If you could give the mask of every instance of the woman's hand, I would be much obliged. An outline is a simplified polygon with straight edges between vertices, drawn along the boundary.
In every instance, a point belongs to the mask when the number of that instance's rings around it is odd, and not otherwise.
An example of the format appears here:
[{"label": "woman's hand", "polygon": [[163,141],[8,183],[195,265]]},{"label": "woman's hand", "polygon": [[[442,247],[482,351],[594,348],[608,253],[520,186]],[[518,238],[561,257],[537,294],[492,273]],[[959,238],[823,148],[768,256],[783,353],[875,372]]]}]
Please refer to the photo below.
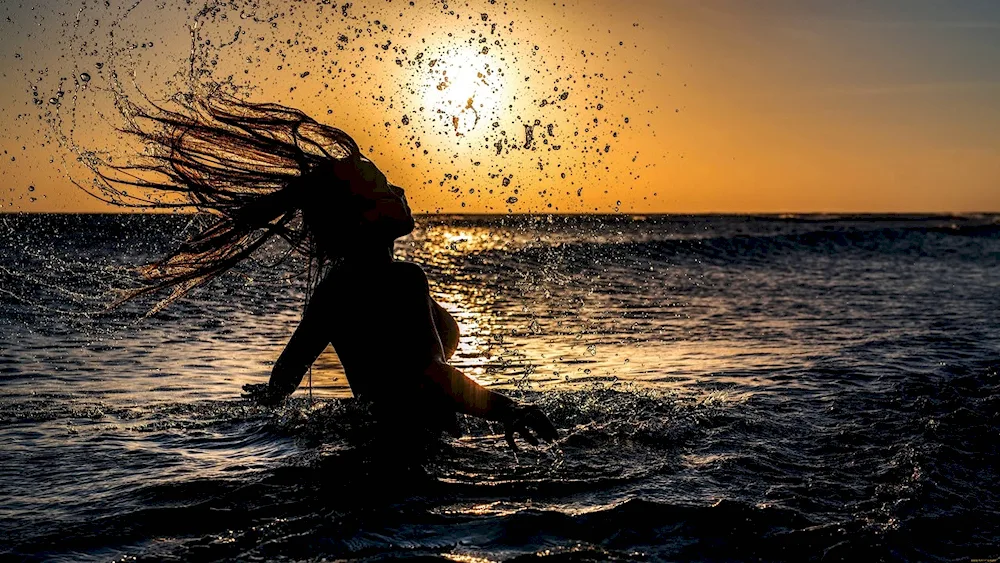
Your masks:
[{"label": "woman's hand", "polygon": [[515,451],[519,449],[515,442],[515,433],[520,434],[523,439],[534,446],[539,446],[539,439],[546,441],[555,441],[558,437],[558,432],[544,413],[537,407],[533,405],[524,405],[512,404],[501,419],[505,429],[505,438],[509,446]]},{"label": "woman's hand", "polygon": [[267,383],[260,383],[256,384],[244,384],[242,398],[252,401],[265,406],[274,406],[280,403],[285,399],[287,395],[277,392]]}]

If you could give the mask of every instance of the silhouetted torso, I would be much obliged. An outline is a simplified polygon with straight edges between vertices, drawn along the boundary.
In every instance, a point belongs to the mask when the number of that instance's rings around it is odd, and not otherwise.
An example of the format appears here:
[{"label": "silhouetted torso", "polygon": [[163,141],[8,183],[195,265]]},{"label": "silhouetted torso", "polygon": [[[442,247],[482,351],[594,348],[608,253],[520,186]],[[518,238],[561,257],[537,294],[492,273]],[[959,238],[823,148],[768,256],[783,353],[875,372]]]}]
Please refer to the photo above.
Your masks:
[{"label": "silhouetted torso", "polygon": [[[444,362],[447,354],[441,340],[457,342],[457,327],[452,319],[442,320],[430,298],[426,278],[419,266],[406,262],[385,260],[348,264],[332,271],[318,286],[311,299],[300,328],[280,361],[309,365],[328,343],[332,344],[341,362],[353,394],[371,402],[382,418],[411,419],[413,423],[449,430],[455,427],[455,407],[450,397],[425,374],[426,368],[435,361]],[[293,388],[299,382],[289,380],[287,384]]]}]

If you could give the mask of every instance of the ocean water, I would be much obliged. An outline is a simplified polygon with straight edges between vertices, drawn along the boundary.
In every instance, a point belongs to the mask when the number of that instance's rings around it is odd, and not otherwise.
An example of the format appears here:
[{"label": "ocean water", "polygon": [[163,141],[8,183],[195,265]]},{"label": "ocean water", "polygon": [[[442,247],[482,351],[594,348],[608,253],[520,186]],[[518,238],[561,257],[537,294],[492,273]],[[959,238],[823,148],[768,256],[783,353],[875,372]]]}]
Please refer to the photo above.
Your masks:
[{"label": "ocean water", "polygon": [[511,452],[497,427],[467,418],[463,438],[442,437],[402,452],[386,446],[365,407],[352,400],[336,356],[329,349],[315,365],[311,380],[282,408],[261,408],[239,399],[242,383],[263,382],[302,310],[304,284],[295,258],[282,261],[279,248],[149,319],[141,316],[150,303],[130,303],[110,314],[101,313],[116,289],[132,283],[130,267],[154,258],[181,239],[192,218],[171,216],[6,215],[0,226],[0,559],[70,561],[287,561],[421,559],[470,562],[504,560],[893,561],[963,561],[1000,558],[1000,219],[995,216],[766,216],[422,217],[417,232],[397,244],[397,256],[423,265],[436,298],[457,318],[464,334],[454,363],[480,381],[545,410],[561,432],[558,443]]}]

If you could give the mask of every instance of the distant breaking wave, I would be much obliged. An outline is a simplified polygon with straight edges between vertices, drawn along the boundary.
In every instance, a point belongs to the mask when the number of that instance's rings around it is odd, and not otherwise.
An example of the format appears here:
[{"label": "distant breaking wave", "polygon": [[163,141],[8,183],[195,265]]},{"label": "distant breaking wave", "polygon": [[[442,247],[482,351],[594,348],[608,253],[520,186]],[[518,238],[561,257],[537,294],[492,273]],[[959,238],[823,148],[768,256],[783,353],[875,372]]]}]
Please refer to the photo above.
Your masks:
[{"label": "distant breaking wave", "polygon": [[569,242],[472,252],[471,261],[487,264],[515,259],[520,263],[529,266],[556,260],[584,265],[630,262],[677,262],[695,259],[723,263],[762,261],[788,257],[803,252],[824,254],[847,253],[947,257],[961,259],[982,260],[984,255],[975,243],[970,245],[968,239],[980,239],[987,244],[1000,238],[1000,223],[975,225],[886,227],[869,229],[843,229],[813,230],[795,233],[717,236],[646,241],[598,242]]}]

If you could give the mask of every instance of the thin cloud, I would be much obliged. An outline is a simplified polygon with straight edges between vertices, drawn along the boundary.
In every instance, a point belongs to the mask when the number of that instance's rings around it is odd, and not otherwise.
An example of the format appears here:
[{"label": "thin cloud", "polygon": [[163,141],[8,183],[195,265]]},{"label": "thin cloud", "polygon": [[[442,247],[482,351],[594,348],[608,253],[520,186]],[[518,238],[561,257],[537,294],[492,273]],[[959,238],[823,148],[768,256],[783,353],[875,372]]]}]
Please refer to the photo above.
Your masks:
[{"label": "thin cloud", "polygon": [[847,19],[831,19],[827,21],[849,25],[897,29],[944,29],[989,30],[1000,29],[1000,21],[944,21],[922,20],[869,20]]},{"label": "thin cloud", "polygon": [[887,84],[857,87],[835,88],[823,91],[827,94],[838,95],[875,96],[880,95],[913,94],[947,92],[992,89],[1000,89],[1000,81],[938,81],[936,82],[904,83]]}]

